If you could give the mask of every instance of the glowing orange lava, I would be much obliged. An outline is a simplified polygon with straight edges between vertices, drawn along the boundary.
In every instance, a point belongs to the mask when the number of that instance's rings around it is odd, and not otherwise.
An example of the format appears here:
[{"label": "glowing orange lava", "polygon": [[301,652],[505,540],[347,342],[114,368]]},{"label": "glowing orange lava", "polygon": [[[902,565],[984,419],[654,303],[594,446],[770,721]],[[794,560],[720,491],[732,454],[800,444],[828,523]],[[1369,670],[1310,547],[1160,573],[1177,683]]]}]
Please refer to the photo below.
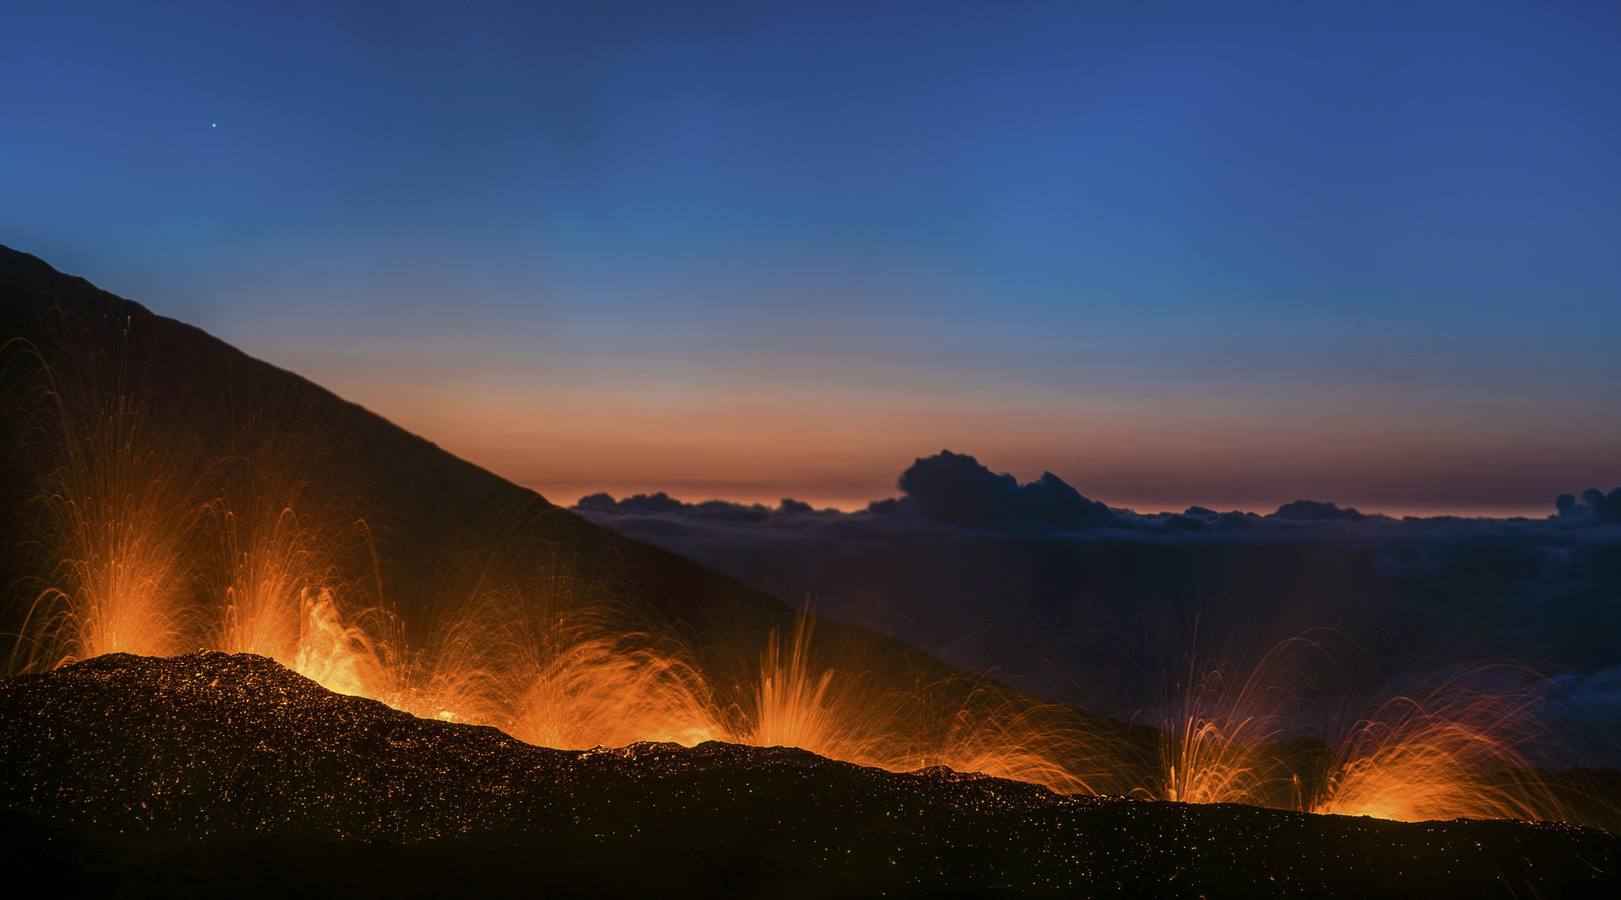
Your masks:
[{"label": "glowing orange lava", "polygon": [[1481,685],[1482,672],[1472,669],[1418,694],[1397,696],[1385,701],[1367,718],[1357,721],[1335,751],[1321,796],[1311,807],[1314,812],[1367,816],[1408,821],[1461,818],[1563,819],[1561,804],[1547,786],[1529,774],[1535,770],[1527,754],[1541,734],[1536,724],[1537,692],[1503,683],[1505,672],[1493,672],[1495,684]]}]

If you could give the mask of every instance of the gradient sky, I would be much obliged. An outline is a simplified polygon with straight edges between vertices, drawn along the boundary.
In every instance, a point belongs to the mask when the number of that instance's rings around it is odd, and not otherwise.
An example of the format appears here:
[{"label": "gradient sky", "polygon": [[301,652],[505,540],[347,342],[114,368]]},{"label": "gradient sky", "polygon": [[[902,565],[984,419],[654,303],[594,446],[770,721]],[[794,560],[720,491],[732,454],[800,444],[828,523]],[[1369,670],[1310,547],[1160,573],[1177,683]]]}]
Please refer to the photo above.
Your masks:
[{"label": "gradient sky", "polygon": [[593,490],[773,500],[786,495],[848,506],[893,493],[894,476],[914,458],[948,446],[1029,478],[1048,468],[1111,505],[1267,508],[1302,495],[1390,511],[1548,511],[1557,492],[1621,483],[1621,12],[1615,3],[1366,5],[1090,4],[737,4],[674,11],[675,4],[350,4],[86,4],[9,2],[1,9],[0,240],[312,378],[469,458],[564,503]]}]

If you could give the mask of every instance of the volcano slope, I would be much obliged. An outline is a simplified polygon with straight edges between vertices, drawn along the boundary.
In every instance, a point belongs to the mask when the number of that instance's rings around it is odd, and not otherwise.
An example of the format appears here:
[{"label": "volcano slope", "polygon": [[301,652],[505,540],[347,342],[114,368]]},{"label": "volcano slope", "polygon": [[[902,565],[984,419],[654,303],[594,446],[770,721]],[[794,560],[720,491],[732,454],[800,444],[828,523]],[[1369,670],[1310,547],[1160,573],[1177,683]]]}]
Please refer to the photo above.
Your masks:
[{"label": "volcano slope", "polygon": [[[653,611],[719,636],[754,635],[792,620],[792,608],[685,558],[604,529],[423,439],[303,378],[254,358],[191,325],[161,315],[53,268],[35,256],[0,247],[0,390],[0,518],[7,550],[0,559],[5,594],[0,626],[13,635],[40,579],[55,566],[57,548],[40,538],[39,477],[56,463],[57,422],[40,423],[40,395],[67,402],[66,417],[103,417],[110,402],[125,402],[139,413],[141,429],[174,464],[164,475],[173,483],[219,469],[228,461],[244,459],[295,486],[306,519],[364,521],[368,535],[363,560],[337,559],[333,564],[361,570],[409,627],[418,627],[451,589],[443,573],[462,566],[456,555],[471,556],[483,576],[491,569],[528,570],[546,564],[593,591],[633,596]],[[829,622],[830,636],[844,630]]]},{"label": "volcano slope", "polygon": [[[477,680],[492,671],[502,678],[527,666],[570,677],[559,661],[589,642],[555,634],[554,622],[583,609],[612,651],[625,633],[680,647],[667,671],[694,672],[703,709],[715,711],[714,737],[771,737],[759,697],[764,651],[796,628],[797,609],[680,556],[615,533],[464,460],[293,373],[257,360],[204,332],[57,271],[33,256],[0,247],[0,631],[14,646],[0,648],[0,674],[33,672],[112,651],[164,656],[204,647],[266,654],[347,692],[394,699],[390,690],[349,690],[297,663],[303,595],[330,591],[347,627],[370,615],[366,646],[386,648],[383,668],[405,671],[398,680],[476,694]],[[950,728],[956,711],[994,710],[1005,719],[1060,719],[1110,751],[1056,760],[1066,779],[1098,791],[1125,792],[1146,775],[1102,759],[1153,757],[1152,735],[1141,729],[1043,704],[871,631],[825,621],[814,623],[816,644],[852,658],[866,685],[927,686],[928,700],[846,697],[846,707],[902,719],[941,708],[926,727]],[[513,699],[545,693],[507,684],[469,703],[503,706],[499,715],[464,714],[461,720],[508,725]],[[544,728],[518,736],[548,745],[582,747],[687,733],[544,736]],[[922,728],[885,720],[868,730],[905,736]],[[396,702],[427,714],[460,707]],[[885,746],[883,760],[919,758]],[[98,583],[110,571],[124,582]]]},{"label": "volcano slope", "polygon": [[615,750],[558,751],[523,744],[494,729],[417,718],[370,700],[335,694],[263,657],[201,652],[166,659],[110,654],[53,671],[0,679],[0,803],[6,832],[0,848],[11,884],[49,883],[56,893],[91,891],[145,896],[228,895],[464,896],[509,891],[569,895],[782,895],[974,893],[1188,896],[1614,896],[1621,888],[1621,840],[1604,832],[1567,826],[1496,821],[1407,824],[1230,806],[1204,806],[1060,795],[1034,785],[936,769],[900,774],[828,760],[804,751],[719,744],[638,744]]}]

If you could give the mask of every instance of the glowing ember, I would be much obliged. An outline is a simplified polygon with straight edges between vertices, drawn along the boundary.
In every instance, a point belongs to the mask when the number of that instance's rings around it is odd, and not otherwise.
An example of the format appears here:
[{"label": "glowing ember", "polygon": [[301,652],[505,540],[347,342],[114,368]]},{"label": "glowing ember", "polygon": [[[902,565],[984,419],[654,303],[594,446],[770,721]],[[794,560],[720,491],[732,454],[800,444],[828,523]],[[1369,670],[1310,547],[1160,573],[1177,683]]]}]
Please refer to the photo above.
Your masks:
[{"label": "glowing ember", "polygon": [[385,697],[393,692],[381,688],[389,682],[387,671],[370,639],[361,629],[343,624],[328,590],[311,596],[306,590],[300,597],[300,630],[297,649],[292,668],[335,692],[358,696]]},{"label": "glowing ember", "polygon": [[1538,737],[1536,692],[1504,682],[1524,673],[1470,670],[1416,695],[1397,696],[1382,703],[1369,718],[1357,721],[1337,749],[1320,799],[1312,807],[1313,811],[1411,821],[1458,818],[1502,818],[1558,820],[1564,818],[1560,805],[1547,786],[1526,775],[1534,769],[1527,754]]},{"label": "glowing ember", "polygon": [[1295,778],[1278,750],[1288,725],[1285,717],[1303,674],[1303,657],[1318,649],[1314,641],[1296,637],[1273,646],[1254,665],[1205,666],[1196,653],[1188,653],[1184,674],[1174,687],[1163,727],[1161,789],[1155,793],[1164,800],[1199,803],[1246,803],[1267,806],[1280,800]]}]

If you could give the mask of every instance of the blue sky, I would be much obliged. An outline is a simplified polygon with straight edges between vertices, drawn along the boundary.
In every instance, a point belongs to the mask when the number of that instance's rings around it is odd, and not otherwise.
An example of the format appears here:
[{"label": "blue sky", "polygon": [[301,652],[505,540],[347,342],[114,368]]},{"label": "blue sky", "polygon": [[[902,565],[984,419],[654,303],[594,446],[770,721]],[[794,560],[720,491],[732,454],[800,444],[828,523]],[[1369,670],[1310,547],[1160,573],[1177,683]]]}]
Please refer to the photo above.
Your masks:
[{"label": "blue sky", "polygon": [[1110,503],[1266,506],[1301,494],[1393,510],[1530,510],[1562,491],[1621,479],[1621,8],[1607,4],[1242,5],[926,4],[550,5],[100,5],[9,3],[0,76],[10,86],[0,138],[0,240],[305,374],[548,496],[648,489],[755,499],[789,494],[845,504],[886,493],[910,459],[949,446],[1029,477],[1049,468]]}]

